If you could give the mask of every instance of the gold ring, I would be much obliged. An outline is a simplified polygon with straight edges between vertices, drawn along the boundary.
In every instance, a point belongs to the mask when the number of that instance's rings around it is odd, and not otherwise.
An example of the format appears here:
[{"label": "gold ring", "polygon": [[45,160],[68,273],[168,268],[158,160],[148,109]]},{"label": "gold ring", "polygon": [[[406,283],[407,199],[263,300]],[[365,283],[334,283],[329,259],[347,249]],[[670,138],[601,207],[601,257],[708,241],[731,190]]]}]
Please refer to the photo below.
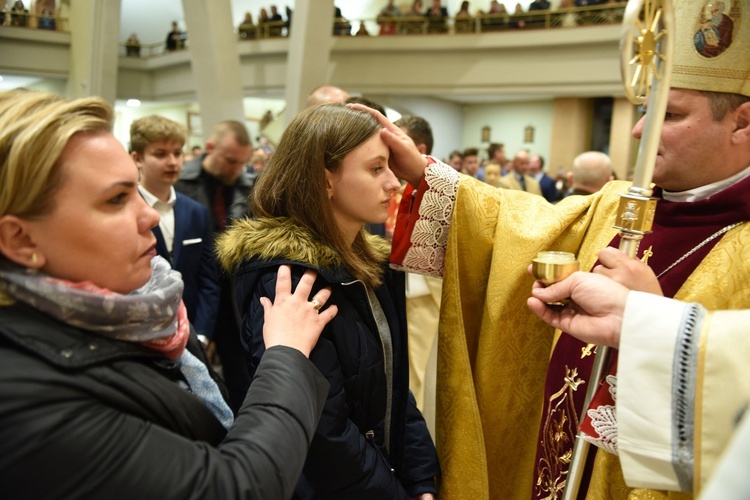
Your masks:
[{"label": "gold ring", "polygon": [[314,299],[312,299],[311,302],[313,306],[314,310],[320,310],[322,306],[322,305],[318,300]]}]

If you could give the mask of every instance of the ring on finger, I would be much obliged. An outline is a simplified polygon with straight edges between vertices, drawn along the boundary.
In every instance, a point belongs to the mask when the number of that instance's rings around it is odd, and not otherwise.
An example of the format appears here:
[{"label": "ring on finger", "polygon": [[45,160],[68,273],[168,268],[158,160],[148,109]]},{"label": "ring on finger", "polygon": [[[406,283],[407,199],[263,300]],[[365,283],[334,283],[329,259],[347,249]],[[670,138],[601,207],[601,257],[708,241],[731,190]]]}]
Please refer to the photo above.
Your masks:
[{"label": "ring on finger", "polygon": [[319,310],[322,308],[322,304],[317,300],[315,299],[313,299],[310,301],[313,306],[314,310]]}]

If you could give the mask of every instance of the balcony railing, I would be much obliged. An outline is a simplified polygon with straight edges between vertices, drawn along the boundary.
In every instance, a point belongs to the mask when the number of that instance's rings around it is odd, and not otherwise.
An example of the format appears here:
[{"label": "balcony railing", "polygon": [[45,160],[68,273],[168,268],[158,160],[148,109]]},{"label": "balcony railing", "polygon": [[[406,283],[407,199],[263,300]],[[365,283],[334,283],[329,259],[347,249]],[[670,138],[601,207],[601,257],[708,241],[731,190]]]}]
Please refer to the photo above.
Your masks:
[{"label": "balcony railing", "polygon": [[0,27],[14,27],[54,31],[69,32],[68,19],[50,14],[35,14],[27,12],[11,11],[13,10],[3,11],[0,11]]},{"label": "balcony railing", "polygon": [[[554,10],[525,12],[521,14],[482,14],[472,17],[455,17],[433,18],[421,16],[383,17],[352,20],[341,18],[333,19],[332,35],[341,37],[356,36],[364,27],[364,34],[371,36],[402,36],[440,34],[444,35],[489,33],[536,29],[553,29],[603,25],[621,23],[627,2],[621,2],[585,7],[563,8]],[[270,39],[288,37],[291,28],[283,21],[263,23],[259,25],[240,25],[237,30],[238,39],[242,41]],[[133,45],[135,44],[121,43],[121,55],[137,57],[152,57],[167,53],[164,42]],[[190,47],[187,38],[178,50]]]}]

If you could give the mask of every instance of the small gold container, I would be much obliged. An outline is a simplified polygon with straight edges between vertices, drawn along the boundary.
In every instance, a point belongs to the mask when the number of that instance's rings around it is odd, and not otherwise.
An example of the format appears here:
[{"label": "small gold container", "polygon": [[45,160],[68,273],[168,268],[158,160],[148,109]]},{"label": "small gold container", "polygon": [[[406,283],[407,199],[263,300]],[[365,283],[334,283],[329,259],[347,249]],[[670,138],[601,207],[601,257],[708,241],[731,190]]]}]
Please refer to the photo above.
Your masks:
[{"label": "small gold container", "polygon": [[[568,252],[550,251],[541,251],[532,261],[532,272],[535,278],[541,282],[546,286],[564,279],[580,269],[579,263],[574,254]],[[569,302],[569,298],[558,302],[547,303],[550,305],[565,306]]]}]

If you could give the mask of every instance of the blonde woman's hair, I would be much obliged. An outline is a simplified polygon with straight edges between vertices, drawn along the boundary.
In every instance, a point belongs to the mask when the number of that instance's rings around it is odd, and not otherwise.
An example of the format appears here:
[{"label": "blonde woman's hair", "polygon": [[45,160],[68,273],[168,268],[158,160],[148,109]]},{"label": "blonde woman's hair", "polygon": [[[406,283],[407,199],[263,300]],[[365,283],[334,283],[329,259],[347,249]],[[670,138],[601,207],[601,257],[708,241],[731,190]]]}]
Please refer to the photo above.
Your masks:
[{"label": "blonde woman's hair", "polygon": [[317,234],[320,239],[338,252],[346,269],[357,279],[372,287],[379,285],[382,279],[382,256],[366,241],[364,229],[359,232],[350,248],[336,223],[330,201],[327,195],[325,170],[335,173],[340,167],[345,156],[377,133],[381,127],[373,117],[366,113],[353,110],[342,104],[319,104],[308,108],[295,117],[284,132],[277,148],[254,187],[252,201],[252,211],[255,217],[287,217]]},{"label": "blonde woman's hair", "polygon": [[181,147],[185,144],[187,131],[184,126],[174,121],[158,115],[151,115],[132,121],[130,128],[130,142],[131,150],[136,152],[142,156],[146,147],[155,142],[168,141],[179,143]]},{"label": "blonde woman's hair", "polygon": [[67,144],[76,134],[111,131],[113,116],[111,107],[101,98],[87,98],[70,101],[51,93],[18,89],[0,93],[0,215],[12,214],[24,218],[34,218],[48,214],[53,208],[52,199],[63,182],[59,161]]}]

